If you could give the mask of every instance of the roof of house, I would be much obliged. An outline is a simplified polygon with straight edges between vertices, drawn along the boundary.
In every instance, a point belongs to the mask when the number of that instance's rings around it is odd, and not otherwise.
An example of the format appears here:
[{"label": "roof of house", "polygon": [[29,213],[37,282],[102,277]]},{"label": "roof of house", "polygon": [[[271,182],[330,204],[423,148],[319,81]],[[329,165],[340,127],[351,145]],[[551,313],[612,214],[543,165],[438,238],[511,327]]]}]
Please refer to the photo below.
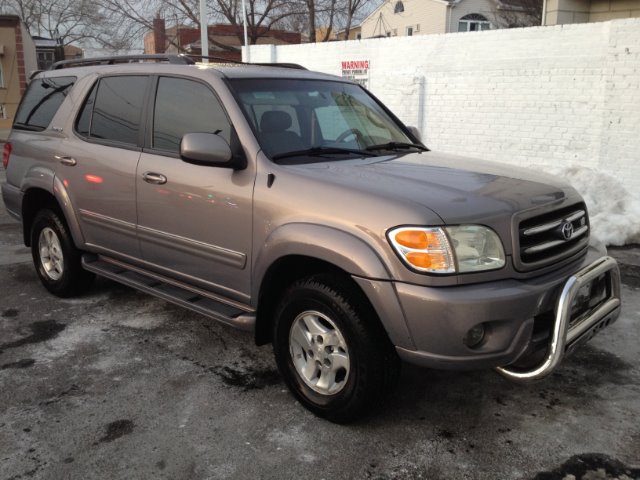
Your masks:
[{"label": "roof of house", "polygon": [[32,38],[37,48],[48,47],[53,48],[58,46],[58,42],[55,40],[49,38],[37,36],[32,36]]}]

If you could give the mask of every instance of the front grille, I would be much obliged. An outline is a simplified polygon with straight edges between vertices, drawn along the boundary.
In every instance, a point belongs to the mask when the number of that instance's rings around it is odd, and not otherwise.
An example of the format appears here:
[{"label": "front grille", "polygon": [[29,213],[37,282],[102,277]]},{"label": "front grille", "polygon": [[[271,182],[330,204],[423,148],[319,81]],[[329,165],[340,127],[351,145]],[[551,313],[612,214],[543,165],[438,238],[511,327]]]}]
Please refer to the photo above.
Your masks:
[{"label": "front grille", "polygon": [[589,234],[589,224],[587,210],[583,202],[575,205],[536,216],[522,221],[519,226],[519,248],[520,260],[523,265],[530,268],[537,268],[566,258],[576,253],[588,244]]}]

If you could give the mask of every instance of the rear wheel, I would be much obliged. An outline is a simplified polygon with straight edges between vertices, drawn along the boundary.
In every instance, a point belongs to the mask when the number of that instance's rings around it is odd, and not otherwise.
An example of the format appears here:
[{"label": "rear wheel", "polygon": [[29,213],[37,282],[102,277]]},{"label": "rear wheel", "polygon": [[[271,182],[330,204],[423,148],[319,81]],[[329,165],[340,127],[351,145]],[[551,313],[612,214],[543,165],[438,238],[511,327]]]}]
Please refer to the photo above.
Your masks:
[{"label": "rear wheel", "polygon": [[39,277],[45,288],[55,295],[62,297],[69,297],[86,291],[91,285],[96,275],[81,268],[81,253],[76,248],[66,225],[60,214],[52,209],[45,209],[38,212],[33,222],[31,232],[31,245],[33,261]]},{"label": "rear wheel", "polygon": [[287,290],[277,310],[274,337],[274,350],[278,367],[291,391],[305,407],[320,416],[340,424],[352,421],[363,415],[393,388],[399,367],[399,360],[377,317],[360,292],[348,281],[333,275],[318,275],[297,282]]}]

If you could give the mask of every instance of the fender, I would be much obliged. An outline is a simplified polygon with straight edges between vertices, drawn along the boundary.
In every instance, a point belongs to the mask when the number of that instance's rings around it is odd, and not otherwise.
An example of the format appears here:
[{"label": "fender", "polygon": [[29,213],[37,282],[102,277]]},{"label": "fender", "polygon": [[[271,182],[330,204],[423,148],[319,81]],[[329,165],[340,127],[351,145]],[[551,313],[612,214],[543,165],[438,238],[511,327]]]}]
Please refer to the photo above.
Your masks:
[{"label": "fender", "polygon": [[41,165],[34,165],[24,174],[20,186],[20,190],[25,193],[30,189],[37,188],[45,191],[53,195],[53,183],[55,175],[55,172],[51,169]]},{"label": "fender", "polygon": [[64,216],[75,244],[78,248],[84,245],[84,240],[76,214],[72,206],[68,192],[61,179],[55,175],[54,171],[46,167],[41,165],[33,167],[26,173],[19,189],[26,195],[29,190],[34,189],[44,190],[54,196]]},{"label": "fender", "polygon": [[330,263],[352,275],[365,278],[389,280],[392,276],[381,258],[366,242],[347,232],[323,225],[307,223],[291,223],[279,227],[270,234],[262,247],[256,252],[254,266],[254,281],[252,287],[252,298],[257,298],[262,281],[269,267],[280,258],[291,255],[298,255],[316,258]]},{"label": "fender", "polygon": [[84,246],[85,242],[76,213],[73,207],[66,187],[65,186],[63,181],[57,176],[55,176],[53,185],[54,195],[60,206],[66,219],[70,232],[76,246],[76,247],[80,248]]},{"label": "fender", "polygon": [[415,348],[392,282],[392,276],[383,259],[368,243],[352,234],[329,226],[307,223],[291,223],[278,228],[269,235],[262,248],[256,252],[252,289],[252,299],[258,299],[263,280],[270,266],[279,259],[291,255],[298,255],[310,257],[330,263],[351,275],[374,307],[392,343],[410,349]]}]

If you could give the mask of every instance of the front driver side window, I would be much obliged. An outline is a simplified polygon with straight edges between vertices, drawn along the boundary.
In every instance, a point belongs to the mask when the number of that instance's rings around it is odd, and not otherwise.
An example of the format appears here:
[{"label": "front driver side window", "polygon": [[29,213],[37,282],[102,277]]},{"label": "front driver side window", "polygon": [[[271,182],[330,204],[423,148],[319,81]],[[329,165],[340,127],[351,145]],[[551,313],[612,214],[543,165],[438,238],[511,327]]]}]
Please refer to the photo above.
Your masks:
[{"label": "front driver side window", "polygon": [[153,133],[152,145],[154,149],[163,150],[178,154],[181,140],[185,133],[214,133],[220,135],[230,144],[231,125],[219,101],[210,89],[198,82],[181,78],[161,77],[158,82],[154,112]]}]

